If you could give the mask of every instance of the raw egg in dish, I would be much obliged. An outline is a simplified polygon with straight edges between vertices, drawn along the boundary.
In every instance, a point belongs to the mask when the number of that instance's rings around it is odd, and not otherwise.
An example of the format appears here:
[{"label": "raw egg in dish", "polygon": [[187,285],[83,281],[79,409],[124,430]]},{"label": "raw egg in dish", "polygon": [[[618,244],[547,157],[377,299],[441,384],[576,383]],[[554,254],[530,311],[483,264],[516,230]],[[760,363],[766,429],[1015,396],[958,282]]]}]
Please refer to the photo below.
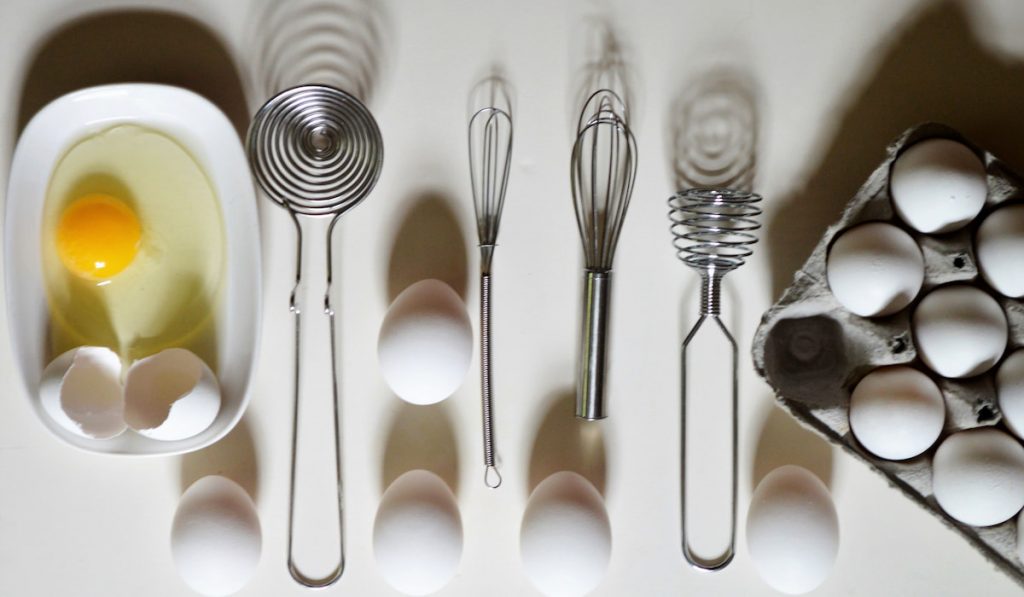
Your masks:
[{"label": "raw egg in dish", "polygon": [[162,132],[136,125],[117,125],[80,140],[63,155],[52,172],[43,209],[42,249],[45,286],[51,313],[51,356],[82,345],[111,347],[127,363],[171,347],[188,348],[214,367],[213,317],[221,287],[225,258],[225,235],[220,206],[205,171],[179,143]]}]

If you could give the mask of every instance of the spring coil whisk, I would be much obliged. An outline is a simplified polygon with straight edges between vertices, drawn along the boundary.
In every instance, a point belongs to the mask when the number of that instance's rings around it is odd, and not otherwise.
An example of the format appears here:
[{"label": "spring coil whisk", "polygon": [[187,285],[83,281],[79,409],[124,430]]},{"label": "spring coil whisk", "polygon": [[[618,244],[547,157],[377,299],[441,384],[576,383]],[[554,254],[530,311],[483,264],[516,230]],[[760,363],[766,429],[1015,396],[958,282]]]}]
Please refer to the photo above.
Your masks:
[{"label": "spring coil whisk", "polygon": [[752,246],[758,239],[754,232],[762,226],[755,218],[763,212],[757,205],[761,200],[760,196],[749,192],[725,189],[690,189],[675,195],[669,199],[669,215],[677,256],[686,264],[699,269],[713,268],[719,270],[729,271],[743,264],[752,253]]},{"label": "spring coil whisk", "polygon": [[[680,497],[682,552],[687,562],[701,571],[719,571],[731,562],[735,553],[738,449],[737,443],[738,385],[738,351],[736,341],[721,318],[721,282],[724,275],[743,264],[752,253],[752,245],[758,241],[754,232],[761,227],[756,218],[762,211],[756,204],[762,200],[759,195],[743,191],[723,189],[690,189],[675,195],[668,200],[673,245],[680,260],[700,273],[702,280],[700,315],[683,342],[681,353],[681,390]],[[687,398],[689,385],[687,358],[688,348],[703,328],[708,333],[720,333],[729,345],[728,356],[732,364],[727,395],[731,408],[730,436],[731,452],[731,516],[726,547],[723,552],[712,557],[697,554],[692,550],[687,531]],[[701,396],[714,393],[715,383],[701,383]]]}]

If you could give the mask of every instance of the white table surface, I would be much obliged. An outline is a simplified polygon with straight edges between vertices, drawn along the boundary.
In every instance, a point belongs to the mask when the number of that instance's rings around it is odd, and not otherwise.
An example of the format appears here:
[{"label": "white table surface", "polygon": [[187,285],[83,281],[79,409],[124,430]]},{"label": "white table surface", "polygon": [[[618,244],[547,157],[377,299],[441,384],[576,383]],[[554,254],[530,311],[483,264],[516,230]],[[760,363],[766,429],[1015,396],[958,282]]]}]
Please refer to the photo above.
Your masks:
[{"label": "white table surface", "polygon": [[[386,140],[386,165],[372,198],[345,217],[337,239],[347,515],[347,572],[325,595],[394,595],[374,568],[371,538],[377,503],[387,483],[411,467],[439,472],[457,491],[466,542],[458,574],[439,595],[535,595],[518,562],[518,529],[529,490],[546,474],[566,467],[593,479],[605,496],[614,536],[611,566],[595,595],[770,595],[748,558],[741,522],[755,481],[777,464],[807,465],[830,485],[838,511],[842,538],[835,570],[814,595],[1009,595],[1021,590],[962,540],[855,460],[808,434],[774,408],[769,389],[753,372],[745,350],[759,318],[900,130],[927,119],[947,122],[1016,166],[1024,169],[1024,4],[1012,0],[958,1],[737,0],[660,2],[385,2],[367,6],[356,0],[338,0],[353,16],[372,11],[379,24],[369,102]],[[241,482],[256,498],[263,528],[263,555],[258,571],[241,595],[304,595],[284,568],[290,407],[290,319],[287,313],[294,239],[284,212],[261,200],[266,281],[263,332],[251,405],[242,423],[226,440],[198,454],[157,459],[112,458],[86,454],[60,444],[33,417],[15,373],[8,341],[0,344],[0,596],[176,596],[190,594],[172,567],[168,538],[173,511],[185,485],[205,474],[220,472]],[[676,261],[669,243],[664,199],[670,194],[671,105],[709,70],[726,67],[745,73],[754,87],[759,127],[755,186],[766,198],[765,237],[747,266],[730,276],[726,310],[742,344],[739,555],[727,571],[701,576],[684,565],[679,551],[677,346],[696,309],[694,275]],[[71,81],[102,82],[119,77],[176,81],[213,91],[241,125],[266,96],[267,60],[257,60],[259,43],[293,30],[261,25],[263,1],[189,1],[5,0],[0,7],[0,163],[9,164],[25,90],[36,101]],[[476,322],[477,257],[464,142],[467,92],[493,62],[501,65],[515,91],[517,144],[496,264],[494,313],[497,438],[506,485],[494,492],[481,484],[477,361],[459,392],[438,407],[410,408],[389,393],[376,367],[376,335],[388,303],[405,285],[427,276],[445,279],[463,295]],[[609,417],[596,430],[581,431],[568,412],[576,345],[580,257],[567,177],[570,137],[589,29],[609,21],[621,42],[632,93],[641,164],[616,263]],[[92,68],[31,66],[45,39],[72,21],[102,10],[131,11],[140,6],[184,13],[203,25],[169,26],[149,40],[164,51],[163,71],[147,70],[144,52],[117,50],[132,28],[108,31],[110,46],[66,34],[54,43],[68,56],[81,56]],[[193,35],[207,26],[238,68],[238,79],[220,78],[206,42],[167,39],[181,30]],[[303,470],[324,469],[325,460],[313,457]],[[322,397],[307,413],[329,412]],[[713,447],[716,438],[706,433],[697,439]],[[708,471],[709,487],[723,478]],[[308,437],[325,443],[321,429]]]}]

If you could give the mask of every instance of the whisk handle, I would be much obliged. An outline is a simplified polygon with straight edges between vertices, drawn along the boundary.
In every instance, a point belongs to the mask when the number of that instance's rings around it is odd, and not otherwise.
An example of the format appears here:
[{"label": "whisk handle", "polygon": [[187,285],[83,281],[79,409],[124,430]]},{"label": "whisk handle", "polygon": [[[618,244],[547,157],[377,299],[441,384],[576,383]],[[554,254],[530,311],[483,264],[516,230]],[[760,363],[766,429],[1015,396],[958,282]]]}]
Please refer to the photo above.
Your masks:
[{"label": "whisk handle", "polygon": [[480,348],[481,370],[481,397],[484,463],[485,467],[485,483],[488,487],[497,488],[502,482],[501,476],[496,466],[494,444],[493,415],[493,406],[491,356],[491,304],[491,274],[485,271],[481,273],[480,284]]},{"label": "whisk handle", "polygon": [[604,399],[607,344],[611,283],[611,272],[587,270],[584,277],[583,312],[580,358],[578,369],[576,404],[576,416],[586,420],[598,420],[606,417]]}]

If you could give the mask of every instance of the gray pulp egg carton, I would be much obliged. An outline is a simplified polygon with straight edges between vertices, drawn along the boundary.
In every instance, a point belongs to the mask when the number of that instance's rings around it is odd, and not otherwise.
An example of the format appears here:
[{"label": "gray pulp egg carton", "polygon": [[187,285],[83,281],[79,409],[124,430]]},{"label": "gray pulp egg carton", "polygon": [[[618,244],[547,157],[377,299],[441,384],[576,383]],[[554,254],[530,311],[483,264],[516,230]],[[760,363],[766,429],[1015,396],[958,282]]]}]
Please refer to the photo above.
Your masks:
[{"label": "gray pulp egg carton", "polygon": [[[972,238],[981,220],[999,204],[1024,195],[1024,179],[998,159],[946,126],[928,123],[908,130],[888,147],[888,156],[850,201],[838,222],[829,227],[780,300],[765,313],[754,339],[752,352],[756,371],[771,385],[781,406],[796,419],[868,465],[906,495],[964,537],[988,559],[1024,586],[1024,567],[1016,552],[1016,517],[1000,525],[982,528],[965,525],[948,516],[938,505],[932,491],[932,458],[937,446],[951,433],[972,428],[1004,425],[996,399],[994,378],[998,365],[985,374],[962,380],[944,379],[929,371],[918,356],[911,330],[911,314],[922,297],[933,287],[956,281],[969,283],[990,293],[1002,306],[1009,322],[1010,334],[1006,355],[1024,343],[1024,305],[1018,300],[1008,299],[993,291],[978,274]],[[893,210],[888,187],[891,165],[904,148],[934,136],[960,141],[982,157],[987,169],[988,197],[982,213],[968,226],[956,232],[933,236],[919,233],[902,222]],[[925,260],[925,281],[913,304],[892,316],[865,319],[846,310],[832,295],[826,280],[826,256],[835,236],[850,227],[866,221],[884,221],[904,229],[919,243]],[[946,424],[938,441],[922,455],[905,461],[882,460],[861,447],[850,431],[848,416],[849,398],[854,387],[867,373],[883,365],[907,364],[925,371],[939,384],[946,401]]]}]

